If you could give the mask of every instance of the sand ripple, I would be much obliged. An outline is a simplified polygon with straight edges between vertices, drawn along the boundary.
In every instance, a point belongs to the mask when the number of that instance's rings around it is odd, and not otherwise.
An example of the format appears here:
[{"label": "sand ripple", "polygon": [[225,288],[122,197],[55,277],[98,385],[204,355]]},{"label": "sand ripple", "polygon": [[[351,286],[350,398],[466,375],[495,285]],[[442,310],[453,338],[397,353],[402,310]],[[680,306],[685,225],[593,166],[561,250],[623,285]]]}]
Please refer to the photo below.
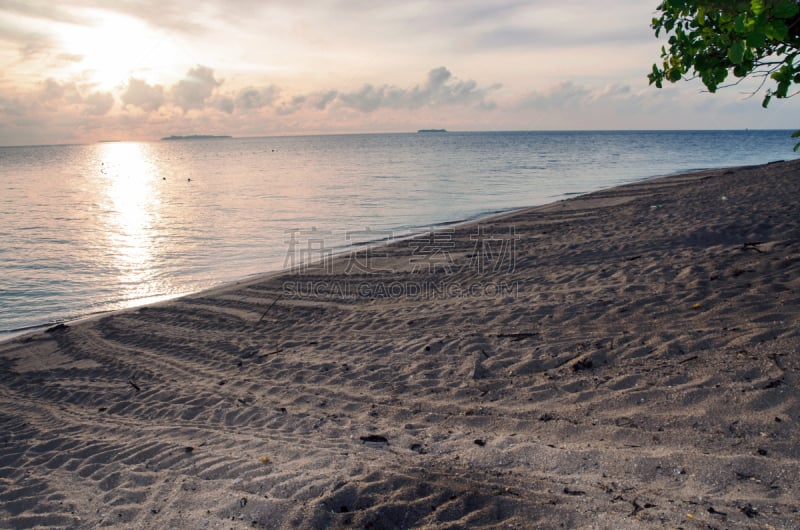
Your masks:
[{"label": "sand ripple", "polygon": [[[476,268],[475,225],[461,226],[448,235],[449,269],[420,270],[408,241],[381,250],[388,273],[345,274],[346,261],[336,262],[334,274],[285,274],[37,333],[0,345],[0,528],[95,528],[479,528],[584,527],[607,528],[797,528],[800,463],[800,317],[800,162],[678,176],[629,185],[481,222],[486,232],[518,235],[512,261],[495,271]],[[443,283],[509,288],[414,297],[407,287]],[[342,296],[343,284],[360,286],[356,296]],[[389,283],[404,286],[397,297],[385,288]]]}]

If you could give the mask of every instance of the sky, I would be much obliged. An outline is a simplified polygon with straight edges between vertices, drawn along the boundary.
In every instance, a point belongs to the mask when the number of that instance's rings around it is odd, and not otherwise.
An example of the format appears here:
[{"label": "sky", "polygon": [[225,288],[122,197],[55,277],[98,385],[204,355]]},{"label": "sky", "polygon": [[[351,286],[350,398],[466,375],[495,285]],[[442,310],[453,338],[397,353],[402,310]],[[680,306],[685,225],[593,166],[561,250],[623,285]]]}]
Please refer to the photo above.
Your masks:
[{"label": "sky", "polygon": [[109,140],[155,140],[166,135],[211,134],[246,136],[388,132],[409,132],[424,128],[477,131],[496,130],[557,130],[798,128],[800,113],[796,100],[773,101],[768,110],[761,107],[761,96],[748,97],[756,85],[745,84],[708,94],[699,81],[682,82],[659,89],[648,85],[647,76],[663,45],[649,26],[659,1],[629,0],[601,3],[591,0],[392,0],[0,0],[0,145],[79,143]]}]

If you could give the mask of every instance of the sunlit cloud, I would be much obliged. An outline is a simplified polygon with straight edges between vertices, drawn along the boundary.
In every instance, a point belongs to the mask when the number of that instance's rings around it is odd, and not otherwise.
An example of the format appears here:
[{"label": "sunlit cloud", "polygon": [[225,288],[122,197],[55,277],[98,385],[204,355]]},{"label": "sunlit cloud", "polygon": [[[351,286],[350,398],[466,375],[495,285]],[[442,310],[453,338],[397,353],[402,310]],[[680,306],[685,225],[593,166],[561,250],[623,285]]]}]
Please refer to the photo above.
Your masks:
[{"label": "sunlit cloud", "polygon": [[599,8],[587,0],[518,0],[439,2],[420,0],[398,3],[338,0],[302,4],[292,0],[210,0],[206,2],[146,0],[5,0],[0,7],[0,144],[72,142],[114,138],[144,140],[182,133],[247,135],[414,130],[431,126],[473,130],[619,128],[795,127],[800,115],[788,101],[766,111],[734,90],[702,95],[696,82],[679,84],[660,91],[647,86],[646,75],[661,46],[648,26],[655,7],[637,0],[622,0]]},{"label": "sunlit cloud", "polygon": [[338,96],[338,90],[329,90],[324,92],[312,94],[309,98],[311,105],[318,110],[325,110]]},{"label": "sunlit cloud", "polygon": [[304,95],[296,95],[286,102],[282,103],[276,110],[277,114],[282,115],[286,115],[291,114],[296,112],[303,107],[307,100],[307,97]]},{"label": "sunlit cloud", "polygon": [[142,79],[130,78],[126,87],[121,96],[121,101],[126,105],[131,105],[139,108],[145,111],[154,111],[159,109],[166,101],[164,90],[161,85],[151,85]]},{"label": "sunlit cloud", "polygon": [[69,53],[61,53],[56,56],[56,60],[59,62],[72,63],[78,63],[84,60],[84,56],[79,54]]},{"label": "sunlit cloud", "polygon": [[590,87],[578,85],[571,81],[566,81],[542,91],[534,91],[520,101],[517,107],[522,109],[529,108],[544,110],[550,110],[568,107],[572,109],[583,106],[597,97],[597,95]]},{"label": "sunlit cloud", "polygon": [[60,82],[52,78],[48,78],[42,84],[39,94],[39,99],[44,102],[55,102],[60,103],[64,102],[72,104],[79,103],[83,100],[75,83]]},{"label": "sunlit cloud", "polygon": [[235,108],[245,111],[256,109],[271,105],[275,102],[280,94],[280,88],[274,85],[258,88],[250,86],[240,90],[237,94],[235,100]]},{"label": "sunlit cloud", "polygon": [[7,0],[3,2],[2,11],[8,16],[13,16],[45,20],[54,22],[75,23],[81,23],[82,21],[80,17],[72,13],[66,4],[59,4],[44,0]]},{"label": "sunlit cloud", "polygon": [[26,115],[26,111],[24,103],[17,98],[8,98],[0,96],[0,115],[2,115],[13,124],[17,118],[21,118]]},{"label": "sunlit cloud", "polygon": [[233,114],[235,107],[234,101],[231,97],[223,96],[219,96],[221,97],[214,98],[212,102],[212,106],[217,109],[223,112],[229,114]]},{"label": "sunlit cloud", "polygon": [[206,100],[210,98],[214,91],[222,82],[214,78],[214,73],[211,68],[203,66],[197,66],[189,71],[184,79],[178,82],[172,90],[172,97],[176,104],[182,108],[185,112],[192,109],[199,109],[204,107]]},{"label": "sunlit cloud", "polygon": [[95,91],[90,93],[85,97],[83,102],[85,106],[84,113],[89,115],[100,116],[104,115],[110,111],[114,104],[114,97],[108,92]]},{"label": "sunlit cloud", "polygon": [[114,105],[115,97],[109,92],[94,90],[91,84],[83,84],[75,82],[60,82],[49,77],[41,85],[37,99],[43,110],[50,112],[61,112],[65,106],[71,106],[80,107],[82,113],[95,116],[106,115]]},{"label": "sunlit cloud", "polygon": [[457,79],[445,66],[431,70],[425,83],[408,89],[385,85],[378,87],[368,84],[356,91],[348,93],[342,93],[338,95],[338,101],[345,106],[367,113],[383,108],[400,108],[415,109],[428,105],[442,105],[475,104],[493,106],[486,99],[490,91],[500,87],[496,83],[487,88],[479,88],[477,82],[470,80],[464,81]]}]

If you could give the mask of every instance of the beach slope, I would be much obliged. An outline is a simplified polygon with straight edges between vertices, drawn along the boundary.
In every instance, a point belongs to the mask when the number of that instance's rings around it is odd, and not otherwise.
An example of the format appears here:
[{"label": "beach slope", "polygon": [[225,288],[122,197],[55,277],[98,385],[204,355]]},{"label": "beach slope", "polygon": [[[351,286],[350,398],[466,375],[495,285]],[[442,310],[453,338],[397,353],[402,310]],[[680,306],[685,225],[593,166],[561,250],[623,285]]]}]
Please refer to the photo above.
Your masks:
[{"label": "beach slope", "polygon": [[60,326],[0,344],[0,528],[60,527],[73,528],[529,528],[533,527],[656,528],[800,528],[800,393],[800,161],[762,166],[706,171],[639,182],[370,249],[360,247],[331,261],[163,303]]}]

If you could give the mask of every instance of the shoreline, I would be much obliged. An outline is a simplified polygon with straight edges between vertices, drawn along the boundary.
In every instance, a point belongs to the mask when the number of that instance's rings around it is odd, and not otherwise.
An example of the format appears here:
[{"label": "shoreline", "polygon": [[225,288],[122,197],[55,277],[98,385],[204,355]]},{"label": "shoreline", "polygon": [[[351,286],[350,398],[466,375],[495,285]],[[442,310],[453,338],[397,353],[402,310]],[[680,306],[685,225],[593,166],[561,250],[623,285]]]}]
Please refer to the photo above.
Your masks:
[{"label": "shoreline", "polygon": [[[639,180],[548,204],[506,212],[383,245],[358,247],[329,261],[266,274],[156,304],[123,310],[0,343],[1,482],[0,527],[33,526],[139,528],[304,528],[379,527],[452,528],[594,526],[612,528],[799,526],[800,392],[800,160],[748,167],[711,169]],[[344,292],[347,284],[370,288]],[[291,290],[291,282],[315,287]]]},{"label": "shoreline", "polygon": [[[150,305],[161,303],[161,301],[146,301],[155,298],[167,301],[200,294],[207,291],[214,291],[263,277],[267,278],[275,274],[287,273],[291,272],[289,268],[256,272],[245,276],[222,281],[218,284],[207,288],[178,294],[150,296],[127,307],[112,309],[104,309],[39,324],[30,324],[18,329],[0,330],[0,344],[4,343],[31,333],[39,332],[58,325],[76,323],[123,311],[133,310]],[[334,250],[334,257],[345,254],[366,246],[373,248],[410,238],[423,232],[416,231],[423,229],[427,232],[444,228],[464,226],[513,213],[546,206],[608,189],[608,186],[591,191],[585,192],[567,192],[556,195],[557,200],[537,205],[513,207],[504,210],[485,212],[466,219],[445,221],[431,225],[403,228],[410,233],[388,241],[384,239],[356,243]],[[612,187],[623,186],[634,183],[705,171],[710,171],[729,168],[701,168],[684,171],[678,170],[667,174],[638,177]],[[762,164],[767,165],[787,161],[782,160]],[[739,166],[743,168],[761,166]]]}]

